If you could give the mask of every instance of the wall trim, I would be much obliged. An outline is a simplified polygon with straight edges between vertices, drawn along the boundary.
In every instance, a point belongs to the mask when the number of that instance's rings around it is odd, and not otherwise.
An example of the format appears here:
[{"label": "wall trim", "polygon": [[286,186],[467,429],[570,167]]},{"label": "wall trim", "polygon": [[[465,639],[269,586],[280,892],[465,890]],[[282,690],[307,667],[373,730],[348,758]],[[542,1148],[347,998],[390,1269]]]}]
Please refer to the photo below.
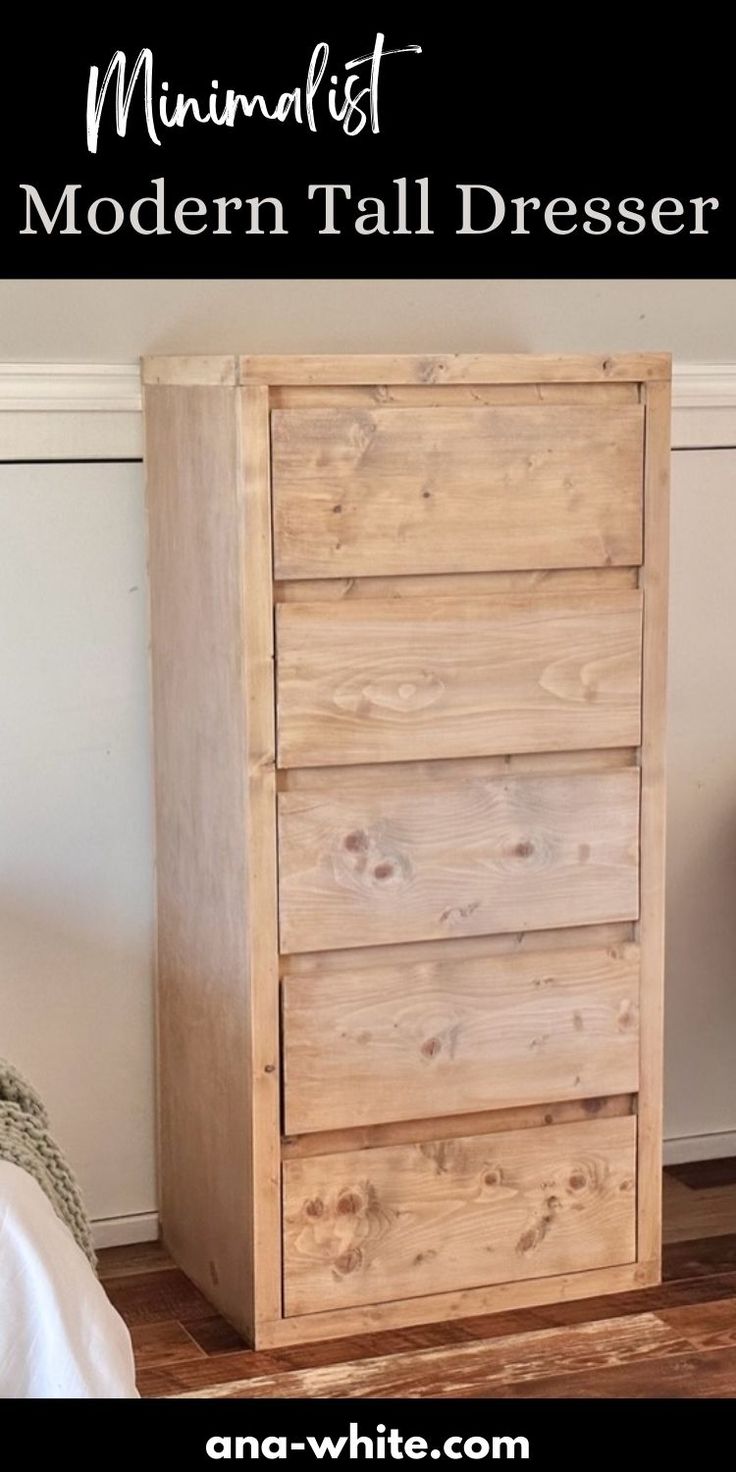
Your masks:
[{"label": "wall trim", "polygon": [[[0,363],[0,459],[138,458],[142,456],[142,400],[138,363]],[[673,375],[673,449],[736,446],[736,363],[706,363],[675,363]]]},{"label": "wall trim", "polygon": [[729,1158],[736,1155],[736,1130],[726,1130],[697,1135],[673,1137],[664,1140],[663,1156],[665,1165],[689,1163],[695,1161]]},{"label": "wall trim", "polygon": [[736,446],[736,363],[692,363],[675,365],[673,373],[673,425],[672,444],[674,449]]},{"label": "wall trim", "polygon": [[121,459],[141,459],[143,451],[142,400],[138,364],[76,364],[48,363],[0,363],[0,460]]},{"label": "wall trim", "polygon": [[159,1240],[159,1218],[157,1212],[147,1212],[93,1220],[91,1224],[93,1245],[98,1250],[104,1248]]},{"label": "wall trim", "polygon": [[0,410],[11,412],[100,412],[139,413],[142,401],[138,364],[134,364],[2,363],[0,367]]}]

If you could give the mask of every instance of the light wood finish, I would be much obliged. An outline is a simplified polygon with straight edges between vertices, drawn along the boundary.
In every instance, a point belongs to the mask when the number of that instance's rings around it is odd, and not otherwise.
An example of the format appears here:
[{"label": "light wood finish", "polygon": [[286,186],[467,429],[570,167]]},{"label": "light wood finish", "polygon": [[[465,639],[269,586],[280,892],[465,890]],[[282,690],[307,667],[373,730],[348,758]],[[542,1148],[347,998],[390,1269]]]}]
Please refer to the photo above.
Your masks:
[{"label": "light wood finish", "polygon": [[538,592],[556,594],[598,593],[637,588],[639,583],[639,568],[608,567],[604,568],[519,570],[507,572],[408,575],[393,577],[331,578],[277,581],[273,587],[276,603],[296,603],[350,600],[388,600],[420,597],[441,598]]},{"label": "light wood finish", "polygon": [[492,777],[417,777],[409,767],[402,791],[384,785],[377,770],[371,783],[346,769],[335,780],[331,794],[304,788],[279,794],[280,935],[283,952],[375,944],[628,919],[638,914],[637,842],[639,775],[634,768],[588,774]]},{"label": "light wood finish", "polygon": [[[509,754],[491,756],[413,761],[409,772],[417,781],[433,783],[474,781],[499,776],[504,777],[526,775],[538,777],[612,772],[624,769],[639,769],[638,749],[625,747],[574,751]],[[383,791],[404,791],[407,773],[407,762],[385,762],[377,769],[375,764],[354,764],[346,771],[339,767],[288,768],[276,770],[277,791],[293,793],[301,791],[331,794],[338,780],[349,780],[352,790],[370,795],[375,789],[378,772]]]},{"label": "light wood finish", "polygon": [[277,609],[278,762],[282,766],[306,766],[577,749],[638,745],[640,732],[641,594],[634,591],[573,597],[509,594],[483,598],[292,604]]},{"label": "light wood finish", "polygon": [[638,953],[635,947],[602,951],[575,950],[474,961],[420,963],[413,966],[347,970],[336,977],[290,979],[283,983],[283,1025],[285,1128],[290,1133],[425,1118],[487,1107],[491,1079],[494,1104],[501,1108],[635,1091],[638,1085]]},{"label": "light wood finish", "polygon": [[635,1120],[622,1118],[574,1125],[391,1147],[371,1152],[288,1161],[284,1166],[284,1303],[286,1316],[319,1311],[326,1301],[347,1307],[446,1290],[594,1269],[629,1262],[635,1257]]},{"label": "light wood finish", "polygon": [[440,1292],[352,1308],[328,1310],[277,1320],[262,1326],[260,1337],[262,1347],[271,1348],[339,1339],[345,1336],[452,1321],[482,1314],[494,1315],[520,1309],[642,1289],[659,1282],[659,1272],[650,1264],[634,1262],[621,1266],[563,1273],[548,1277],[524,1278],[480,1288],[449,1292]]},{"label": "light wood finish", "polygon": [[496,383],[501,384],[555,382],[576,383],[628,381],[642,383],[671,377],[671,360],[668,354],[633,353],[612,355],[450,354],[399,355],[394,354],[294,356],[240,356],[240,382],[256,382],[271,385],[292,384],[306,386],[314,383],[329,385],[361,384],[376,385],[403,383],[409,384]]},{"label": "light wood finish", "polygon": [[272,412],[275,577],[279,578],[376,575],[639,564],[641,557],[642,444],[643,410],[638,404],[613,408],[536,407],[375,410],[289,410]]},{"label": "light wood finish", "polygon": [[425,961],[434,962],[441,958],[451,961],[524,953],[530,954],[559,949],[622,946],[634,939],[635,921],[608,924],[506,933],[490,936],[472,936],[451,938],[435,941],[298,953],[282,956],[280,960],[281,976],[322,976],[329,972],[338,974],[347,968],[411,964]]},{"label": "light wood finish", "polygon": [[439,1323],[451,1325],[458,1320],[470,1320],[479,1315],[498,1315],[544,1305],[574,1305],[577,1300],[638,1292],[660,1282],[659,1274],[651,1264],[633,1262],[615,1267],[564,1273],[545,1278],[528,1278],[479,1288],[435,1293],[378,1304],[328,1310],[276,1320],[263,1324],[259,1331],[259,1348],[264,1350],[341,1340],[350,1335],[363,1335],[395,1330],[410,1330]]},{"label": "light wood finish", "polygon": [[239,444],[243,515],[242,580],[240,610],[243,649],[248,652],[243,667],[247,746],[247,807],[245,817],[249,839],[246,877],[249,924],[250,1032],[252,1099],[254,1258],[253,1266],[256,1330],[261,1319],[271,1319],[281,1312],[280,1193],[279,1131],[280,1127],[278,921],[276,827],[273,600],[271,570],[270,457],[268,390],[251,386],[239,391]]},{"label": "light wood finish", "polygon": [[[149,388],[146,400],[147,459],[152,591],[152,656],[155,723],[161,1215],[166,1242],[179,1262],[246,1334],[256,1335],[259,1314],[279,1314],[278,1072],[272,653],[268,499],[267,470],[265,402],[261,394],[259,427],[250,409],[241,428],[239,395],[233,388]],[[222,639],[222,630],[241,631],[250,652],[245,700],[239,638]],[[249,490],[244,499],[241,435],[245,435]],[[242,580],[248,572],[248,602]]]},{"label": "light wood finish", "polygon": [[238,380],[237,361],[233,356],[201,356],[163,357],[147,356],[142,361],[142,375],[144,384],[148,386],[163,385],[188,387],[197,386],[234,386]]},{"label": "light wood finish", "polygon": [[645,554],[641,577],[644,596],[641,785],[640,941],[642,986],[639,1137],[638,1142],[638,1250],[641,1258],[659,1264],[661,1256],[661,1190],[663,1107],[664,900],[665,872],[665,749],[669,519],[670,432],[670,384],[647,386],[644,490]]},{"label": "light wood finish", "polygon": [[[711,1393],[715,1380],[729,1393],[736,1381],[724,1382],[720,1353],[733,1345],[736,1332],[736,1207],[736,1162],[725,1160],[673,1168],[664,1173],[665,1241],[676,1245],[665,1249],[665,1283],[644,1288],[631,1282],[635,1268],[601,1270],[604,1279],[629,1273],[630,1289],[582,1300],[574,1297],[459,1320],[447,1317],[429,1323],[333,1338],[293,1343],[299,1320],[284,1320],[277,1331],[292,1338],[273,1349],[252,1353],[233,1329],[209,1307],[157,1243],[105,1249],[99,1253],[99,1276],[131,1331],[141,1396],[207,1396],[238,1395],[258,1381],[260,1394],[280,1396],[294,1373],[317,1371],[309,1389],[317,1390],[319,1372],[331,1369],[353,1390],[359,1385],[362,1365],[369,1380],[385,1373],[386,1395],[478,1394],[539,1393],[550,1380],[565,1396],[593,1394],[602,1373],[635,1368],[637,1394],[662,1394],[662,1369],[671,1366],[677,1349],[667,1337],[659,1341],[646,1325],[652,1314],[698,1353],[675,1357],[680,1395],[699,1396]],[[497,1378],[493,1351],[500,1346],[506,1371]],[[613,1320],[632,1329],[618,1341],[613,1336]],[[411,1379],[401,1370],[406,1354],[415,1358]],[[585,1325],[590,1335],[579,1340],[574,1331]],[[366,1313],[365,1309],[343,1311],[353,1318]],[[189,1359],[183,1355],[185,1343],[193,1342]],[[384,1305],[377,1312],[395,1312],[396,1305]],[[547,1340],[539,1333],[562,1330]],[[542,1280],[539,1289],[549,1289],[550,1280]],[[457,1348],[458,1359],[443,1355]],[[466,1376],[464,1350],[470,1350]],[[302,1321],[310,1328],[316,1315]],[[613,1382],[606,1393],[619,1393]],[[583,1274],[586,1290],[592,1275]]]},{"label": "light wood finish", "polygon": [[271,387],[270,400],[273,408],[316,408],[328,404],[332,407],[446,407],[451,406],[540,404],[575,405],[637,403],[641,400],[639,383],[606,381],[594,383],[547,382],[450,384],[402,384],[279,386]]},{"label": "light wood finish", "polygon": [[[217,630],[238,620],[242,534],[235,453],[236,395],[205,389],[166,388],[149,389],[145,405],[150,554],[152,567],[152,668],[155,735],[161,1218],[164,1237],[173,1255],[225,1310],[237,1312],[245,1332],[253,1332],[252,1160],[248,1126],[251,1088],[248,1006],[233,999],[232,978],[247,975],[246,847],[244,825],[231,823],[231,812],[245,813],[246,734],[236,644],[218,639]],[[210,474],[217,480],[218,499],[209,497]]]},{"label": "light wood finish", "polygon": [[[250,1342],[272,1350],[263,1377],[309,1353],[335,1357],[330,1341],[382,1328],[413,1336],[403,1349],[430,1344],[468,1314],[576,1314],[574,1299],[640,1290],[660,1279],[662,778],[668,361],[664,355],[548,357],[484,356],[151,359],[145,365],[151,547],[158,855],[162,1216],[174,1255]],[[137,1334],[147,1384],[206,1384],[208,1355],[232,1351],[234,1334],[175,1268],[152,1268],[159,1330]],[[593,1181],[584,1212],[546,1209],[562,1162]],[[467,1166],[501,1150],[520,1191],[494,1190]],[[349,1231],[365,1232],[342,1250],[371,1251],[373,1268],[346,1257],[334,1278],[324,1265]],[[375,1174],[387,1214],[345,1208]],[[539,1248],[514,1250],[530,1226],[524,1197],[542,1207]],[[142,1330],[145,1310],[125,1276],[110,1283]],[[275,676],[279,679],[283,761],[275,767]],[[303,1235],[298,1200],[328,1202]],[[391,1216],[397,1195],[417,1187],[408,1215]],[[590,1384],[620,1371],[630,1389],[633,1370],[601,1364]],[[587,1142],[571,1154],[555,1151],[555,1140]],[[574,1375],[546,1376],[565,1390]],[[635,1052],[637,981],[641,1039]]]},{"label": "light wood finish", "polygon": [[393,1144],[407,1144],[466,1136],[545,1127],[556,1124],[574,1123],[596,1118],[615,1118],[636,1113],[636,1093],[625,1093],[540,1104],[477,1110],[471,1113],[458,1113],[441,1117],[433,1116],[300,1134],[287,1134],[282,1141],[282,1159],[288,1159],[372,1149]]}]

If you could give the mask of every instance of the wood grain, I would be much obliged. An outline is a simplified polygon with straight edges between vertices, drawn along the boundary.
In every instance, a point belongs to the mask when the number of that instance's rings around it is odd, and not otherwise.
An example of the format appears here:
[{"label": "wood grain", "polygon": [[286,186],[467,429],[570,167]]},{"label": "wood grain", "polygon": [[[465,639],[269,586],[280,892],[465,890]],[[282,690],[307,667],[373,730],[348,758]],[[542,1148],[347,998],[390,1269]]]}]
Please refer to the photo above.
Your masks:
[{"label": "wood grain", "polygon": [[524,1278],[473,1288],[427,1294],[349,1308],[328,1309],[281,1319],[263,1325],[260,1332],[262,1347],[272,1349],[315,1343],[323,1343],[348,1336],[412,1329],[418,1327],[526,1310],[540,1306],[572,1303],[577,1300],[646,1289],[656,1280],[652,1266],[633,1261],[619,1266],[567,1272],[546,1277]]},{"label": "wood grain", "polygon": [[175,1272],[176,1266],[161,1240],[146,1242],[138,1242],[100,1249],[97,1254],[97,1270],[100,1281],[104,1283],[106,1279],[130,1276],[138,1276],[165,1269]]},{"label": "wood grain", "polygon": [[163,1321],[131,1327],[131,1337],[137,1370],[165,1364],[170,1365],[182,1362],[187,1363],[198,1358],[205,1359],[205,1354],[193,1337],[178,1320]]},{"label": "wood grain", "polygon": [[240,629],[242,526],[236,444],[236,393],[225,388],[148,388],[145,414],[151,589],[156,825],[158,1017],[160,1124],[160,1205],[163,1236],[174,1257],[219,1306],[237,1316],[244,1329],[253,1326],[252,1158],[249,1147],[252,1088],[248,999],[248,931],[246,813],[247,748],[239,639],[222,639],[222,628]]},{"label": "wood grain", "polygon": [[280,864],[280,932],[282,952],[325,949],[620,920],[637,915],[638,771],[633,768],[587,774],[494,777],[414,775],[408,767],[402,790],[352,777],[349,768],[335,778],[332,793],[304,788],[279,794]]},{"label": "wood grain", "polygon": [[637,567],[598,567],[592,568],[515,570],[478,573],[459,573],[350,578],[325,578],[278,581],[274,583],[274,598],[277,603],[405,599],[417,597],[442,598],[475,597],[487,594],[570,594],[610,592],[639,587],[639,571]]},{"label": "wood grain", "polygon": [[147,470],[151,563],[157,862],[161,1218],[165,1240],[190,1277],[248,1334],[256,1334],[259,1316],[280,1313],[278,998],[275,835],[275,757],[267,392],[217,387],[151,387],[146,390]]},{"label": "wood grain", "polygon": [[572,407],[369,410],[277,410],[272,412],[275,577],[301,578],[638,564],[641,560],[642,447],[643,411],[639,405],[620,405],[616,409]]},{"label": "wood grain", "polygon": [[636,1091],[638,1080],[638,948],[626,947],[615,950],[576,950],[475,961],[421,963],[413,966],[361,969],[315,979],[291,978],[282,983],[285,1125],[288,1132],[320,1130],[488,1109]]},{"label": "wood grain", "polygon": [[736,1304],[732,1297],[727,1299],[666,1308],[659,1315],[661,1320],[686,1339],[695,1348],[706,1351],[736,1346]]},{"label": "wood grain", "polygon": [[175,1266],[139,1274],[125,1274],[105,1279],[105,1290],[110,1300],[131,1330],[139,1326],[166,1323],[174,1321],[191,1323],[211,1317],[212,1305],[185,1274]]},{"label": "wood grain", "polygon": [[[511,1389],[549,1376],[589,1374],[598,1370],[686,1352],[687,1342],[652,1313],[565,1328],[542,1330],[521,1335],[510,1335],[463,1345],[398,1354],[229,1381],[182,1392],[195,1398],[373,1398],[478,1397],[493,1396],[498,1386]],[[198,1375],[187,1376],[196,1384]]]},{"label": "wood grain", "polygon": [[386,946],[340,949],[283,955],[280,959],[281,976],[322,976],[329,972],[337,975],[345,969],[397,963],[401,965],[424,961],[434,962],[440,958],[450,961],[523,953],[528,954],[560,949],[618,946],[631,943],[634,938],[635,921],[596,925],[498,934],[493,936],[470,936]]},{"label": "wood grain", "polygon": [[280,1196],[280,1049],[275,761],[276,757],[270,470],[268,395],[264,388],[252,387],[239,391],[238,441],[243,535],[241,557],[240,621],[243,658],[247,776],[245,821],[247,834],[246,899],[250,921],[248,929],[249,1038],[252,1093],[250,1122],[253,1175],[252,1197],[254,1334],[257,1339],[258,1325],[281,1313]]},{"label": "wood grain", "polygon": [[277,608],[278,762],[287,767],[639,745],[640,725],[641,595],[634,590],[576,598],[511,594],[482,598],[290,604]]},{"label": "wood grain", "polygon": [[[736,1224],[736,1182],[694,1190],[676,1178],[672,1167],[668,1167],[663,1178],[663,1215],[668,1224],[663,1236],[664,1243],[690,1240],[695,1237],[707,1238],[719,1233],[731,1234]],[[692,1162],[697,1166],[723,1166],[723,1160]],[[728,1163],[733,1169],[734,1161]]]},{"label": "wood grain", "polygon": [[[628,747],[533,753],[510,753],[479,757],[412,761],[410,771],[418,779],[439,782],[449,779],[469,780],[499,776],[533,775],[541,779],[549,775],[580,775],[586,773],[607,773],[624,768],[639,768],[639,749]],[[377,773],[380,769],[380,784],[385,790],[403,791],[406,782],[407,762],[384,762],[378,770],[375,764],[350,764],[349,773],[341,774],[337,766],[309,768],[281,768],[276,773],[277,790],[281,792],[307,791],[329,793],[334,789],[336,778],[349,777],[351,787],[369,792],[375,788]]]},{"label": "wood grain", "polygon": [[[429,1323],[633,1290],[658,1281],[660,1228],[664,651],[669,362],[665,355],[498,357],[482,355],[157,359],[146,362],[157,800],[163,1223],[176,1259],[250,1340],[290,1354],[298,1341],[328,1341],[381,1328],[427,1337]],[[153,1270],[145,1309],[134,1277],[112,1276],[109,1289],[138,1323],[143,1371],[160,1385],[202,1373],[203,1339],[231,1350],[207,1304],[175,1268]],[[710,1261],[668,1258],[667,1273],[729,1273],[729,1237]],[[485,1152],[500,1151],[519,1188],[477,1187]],[[287,1186],[288,1318],[281,1295],[281,1170]],[[286,1140],[281,1151],[279,974],[284,1002]],[[275,769],[274,652],[279,657],[282,768]],[[585,1210],[568,1209],[565,1181],[584,1176]],[[636,981],[640,981],[641,1041],[636,1054]],[[303,1203],[320,1200],[323,1211],[297,1221]],[[708,1354],[731,1353],[726,1328]],[[628,1366],[598,1366],[600,1382]]]},{"label": "wood grain", "polygon": [[665,780],[665,743],[669,538],[670,419],[670,383],[666,382],[646,387],[646,412],[644,512],[645,516],[644,563],[640,577],[644,594],[641,779],[640,934],[642,978],[638,1203],[638,1237],[640,1258],[659,1264],[661,1257],[661,1190],[663,1115],[663,1049],[666,803]]},{"label": "wood grain", "polygon": [[662,1274],[665,1282],[696,1278],[706,1278],[714,1275],[736,1272],[736,1233],[725,1233],[722,1222],[717,1235],[705,1238],[698,1236],[696,1240],[668,1241],[663,1253]]},{"label": "wood grain", "polygon": [[270,385],[270,403],[272,408],[357,407],[430,407],[537,404],[576,405],[635,403],[640,402],[640,386],[637,382],[620,380],[582,383],[568,382],[479,383],[327,385]]},{"label": "wood grain", "polygon": [[[716,1242],[690,1241],[686,1250],[681,1243],[689,1228],[697,1236],[698,1214],[692,1215],[692,1200],[710,1201],[712,1232],[727,1233],[734,1219],[732,1186],[684,1188],[668,1167],[664,1179],[678,1187],[676,1194],[665,1193],[665,1221],[668,1240],[676,1240],[683,1270],[689,1267],[688,1251],[699,1276],[680,1278],[654,1286],[590,1297],[540,1301],[555,1279],[507,1286],[501,1290],[472,1290],[464,1299],[475,1299],[474,1318],[445,1317],[438,1322],[418,1322],[416,1316],[426,1300],[411,1300],[402,1326],[369,1332],[354,1329],[348,1338],[344,1320],[368,1316],[370,1310],[341,1310],[342,1337],[321,1339],[307,1332],[315,1319],[324,1323],[323,1313],[280,1322],[281,1345],[271,1352],[249,1353],[235,1331],[221,1318],[207,1310],[195,1289],[175,1286],[185,1282],[159,1244],[142,1244],[102,1250],[99,1255],[100,1277],[112,1281],[118,1308],[131,1326],[141,1395],[171,1395],[215,1391],[246,1378],[261,1379],[263,1395],[272,1394],[264,1382],[285,1372],[336,1367],[336,1374],[358,1375],[357,1361],[381,1361],[388,1379],[396,1356],[504,1339],[515,1341],[503,1345],[513,1386],[521,1366],[536,1362],[535,1380],[523,1381],[533,1395],[535,1385],[564,1366],[567,1394],[584,1394],[604,1363],[599,1352],[608,1338],[609,1320],[654,1315],[695,1351],[688,1395],[698,1394],[726,1373],[717,1368],[712,1377],[705,1364],[720,1362],[720,1351],[731,1347],[736,1319],[736,1272],[716,1273],[711,1259]],[[540,1330],[582,1325],[597,1325],[590,1343],[590,1362],[573,1351],[583,1341],[559,1339],[559,1364],[551,1353],[541,1364],[538,1340],[527,1341]],[[537,1293],[535,1306],[482,1314],[476,1307],[481,1297],[500,1292]],[[653,1340],[651,1354],[640,1339],[640,1353],[631,1339],[642,1391],[660,1386],[661,1369]],[[415,1392],[441,1394],[444,1384],[456,1384],[457,1366],[449,1359],[447,1379],[436,1373],[430,1356],[426,1375],[416,1374]],[[636,1272],[632,1267],[603,1270],[605,1279]],[[396,1314],[395,1303],[374,1308],[373,1315]],[[176,1287],[173,1295],[162,1294],[161,1283],[167,1279]],[[187,1359],[182,1329],[195,1341]],[[307,1342],[283,1342],[286,1332],[302,1336]],[[493,1381],[493,1394],[503,1394],[504,1381]],[[596,1274],[581,1274],[585,1292]],[[430,1297],[430,1313],[438,1301]],[[458,1295],[450,1295],[454,1310]],[[379,1374],[377,1363],[369,1371]]]},{"label": "wood grain", "polygon": [[148,386],[162,385],[187,387],[200,386],[234,386],[237,381],[237,360],[231,356],[177,356],[165,357],[152,355],[142,358],[142,382]]},{"label": "wood grain", "polygon": [[246,355],[239,358],[241,381],[274,385],[287,384],[310,385],[378,384],[531,383],[645,382],[669,377],[671,365],[670,355],[657,353],[597,354],[449,354],[402,354]]},{"label": "wood grain", "polygon": [[729,1349],[703,1354],[684,1345],[682,1353],[668,1353],[661,1357],[654,1357],[644,1366],[635,1362],[598,1368],[584,1376],[564,1373],[523,1383],[513,1387],[499,1389],[495,1394],[502,1398],[599,1399],[604,1398],[677,1400],[691,1398],[732,1398],[736,1375],[736,1350]]},{"label": "wood grain", "polygon": [[286,1316],[316,1311],[328,1301],[335,1307],[372,1303],[464,1287],[545,1276],[630,1262],[635,1254],[635,1121],[629,1117],[582,1124],[385,1148],[368,1153],[288,1161],[284,1166],[284,1300]]},{"label": "wood grain", "polygon": [[561,1123],[579,1122],[595,1118],[613,1118],[636,1113],[636,1095],[631,1092],[608,1095],[506,1107],[476,1109],[470,1112],[394,1120],[384,1123],[284,1135],[282,1142],[282,1159],[366,1150],[393,1144],[416,1143],[435,1140],[439,1135],[444,1139],[549,1126]]}]

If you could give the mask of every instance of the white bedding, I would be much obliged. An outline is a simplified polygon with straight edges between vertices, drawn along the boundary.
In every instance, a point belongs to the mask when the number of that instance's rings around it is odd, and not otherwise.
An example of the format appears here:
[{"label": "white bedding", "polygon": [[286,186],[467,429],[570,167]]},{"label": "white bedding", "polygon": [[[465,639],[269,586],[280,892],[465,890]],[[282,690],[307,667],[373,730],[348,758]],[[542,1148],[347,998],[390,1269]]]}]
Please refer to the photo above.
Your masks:
[{"label": "white bedding", "polygon": [[128,1330],[107,1297],[80,1248],[36,1181],[19,1167],[0,1160],[0,1398],[136,1398],[133,1358]]}]

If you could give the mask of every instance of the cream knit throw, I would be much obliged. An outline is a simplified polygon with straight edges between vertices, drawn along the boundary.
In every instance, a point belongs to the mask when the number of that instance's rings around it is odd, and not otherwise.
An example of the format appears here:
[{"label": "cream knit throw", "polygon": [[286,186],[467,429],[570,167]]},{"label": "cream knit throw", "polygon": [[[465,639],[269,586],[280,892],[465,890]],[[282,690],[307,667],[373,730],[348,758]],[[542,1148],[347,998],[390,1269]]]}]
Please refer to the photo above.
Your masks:
[{"label": "cream knit throw", "polygon": [[51,1202],[57,1214],[70,1230],[78,1244],[94,1267],[96,1261],[91,1239],[89,1223],[78,1186],[62,1153],[50,1133],[47,1113],[37,1093],[10,1064],[0,1058],[0,1159],[20,1166],[36,1180]]}]

